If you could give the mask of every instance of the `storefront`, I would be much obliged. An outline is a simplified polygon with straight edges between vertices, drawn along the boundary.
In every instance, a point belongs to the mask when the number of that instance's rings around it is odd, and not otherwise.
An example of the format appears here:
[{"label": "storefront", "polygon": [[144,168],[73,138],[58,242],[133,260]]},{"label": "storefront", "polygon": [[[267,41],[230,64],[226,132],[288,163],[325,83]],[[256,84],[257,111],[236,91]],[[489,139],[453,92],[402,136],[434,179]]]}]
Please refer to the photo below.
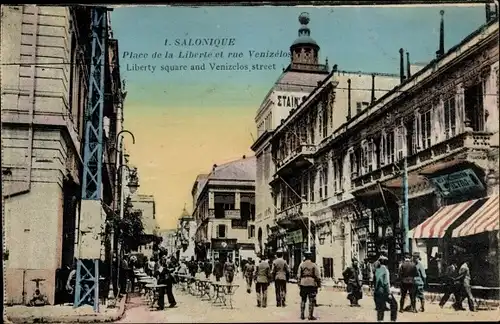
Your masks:
[{"label": "storefront", "polygon": [[[292,230],[286,233],[284,241],[286,249],[284,252],[284,258],[288,263],[292,272],[292,277],[296,276],[298,268],[303,259],[303,254],[307,249],[307,231],[303,229],[299,228],[299,229]],[[313,246],[311,246],[311,251],[313,254],[313,259],[315,254],[315,250]]]},{"label": "storefront", "polygon": [[467,260],[471,261],[471,271],[472,281],[474,285],[498,287],[500,285],[498,275],[498,257],[499,203],[498,192],[487,196],[486,184],[482,181],[484,173],[479,168],[469,167],[460,169],[449,170],[445,172],[435,173],[427,176],[434,186],[442,206],[434,213],[410,232],[414,242],[414,247],[425,254],[430,267],[436,253],[441,253],[446,262],[453,258],[460,264]]},{"label": "storefront", "polygon": [[237,249],[236,239],[212,239],[211,250],[211,260],[219,259],[220,261],[225,262],[230,255],[233,261],[239,256],[238,247]]}]

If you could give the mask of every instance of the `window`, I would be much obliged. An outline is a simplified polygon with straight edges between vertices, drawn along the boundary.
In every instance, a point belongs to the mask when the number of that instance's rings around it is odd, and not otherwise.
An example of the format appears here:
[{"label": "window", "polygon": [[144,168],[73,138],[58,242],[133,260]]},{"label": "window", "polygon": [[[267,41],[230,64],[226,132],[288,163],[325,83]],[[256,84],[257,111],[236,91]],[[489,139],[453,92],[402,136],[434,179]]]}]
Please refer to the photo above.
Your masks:
[{"label": "window", "polygon": [[343,167],[342,158],[334,158],[333,164],[334,180],[334,191],[337,192],[341,191],[343,188]]},{"label": "window", "polygon": [[308,175],[309,192],[310,198],[309,196],[309,201],[314,202],[315,200],[314,188],[315,176],[313,172],[311,170]]},{"label": "window", "polygon": [[421,131],[420,138],[421,136],[422,149],[426,149],[430,147],[431,145],[431,112],[432,110],[429,106],[420,116],[420,123]]},{"label": "window", "polygon": [[406,122],[405,124],[406,136],[406,148],[407,156],[413,155],[417,152],[416,135],[416,120],[413,114]]},{"label": "window", "polygon": [[353,153],[355,152],[350,152],[349,155],[350,168],[351,178],[355,177],[357,175],[355,175],[357,167],[356,166],[357,163],[355,154]]},{"label": "window", "polygon": [[404,156],[404,128],[401,126],[400,126],[395,129],[396,143],[395,141],[396,159],[398,160],[402,159]]},{"label": "window", "polygon": [[445,129],[445,133],[446,139],[448,139],[456,135],[456,110],[455,99],[454,97],[450,97],[444,101],[444,113]]},{"label": "window", "polygon": [[328,196],[328,164],[325,164],[323,167],[323,188],[324,198],[327,198]]},{"label": "window", "polygon": [[394,131],[392,130],[382,135],[382,153],[383,151],[382,165],[390,164],[394,162]]},{"label": "window", "polygon": [[325,138],[328,136],[328,111],[327,107],[323,107],[322,112],[322,137]]},{"label": "window", "polygon": [[248,228],[248,238],[250,239],[255,237],[255,225],[250,225]]},{"label": "window", "polygon": [[217,226],[217,238],[225,238],[226,236],[226,225],[222,224],[221,224]]}]

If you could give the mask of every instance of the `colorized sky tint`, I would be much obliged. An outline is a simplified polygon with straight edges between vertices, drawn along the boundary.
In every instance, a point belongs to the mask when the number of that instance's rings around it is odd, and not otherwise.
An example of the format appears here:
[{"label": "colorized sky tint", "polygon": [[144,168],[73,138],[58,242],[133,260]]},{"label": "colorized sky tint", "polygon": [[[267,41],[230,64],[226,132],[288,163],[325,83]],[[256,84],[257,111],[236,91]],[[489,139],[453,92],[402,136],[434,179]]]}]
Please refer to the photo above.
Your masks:
[{"label": "colorized sky tint", "polygon": [[[249,147],[255,135],[254,115],[265,95],[289,62],[289,58],[250,58],[249,51],[289,51],[290,44],[296,39],[299,26],[298,15],[303,11],[309,12],[311,35],[321,47],[320,56],[322,63],[328,56],[330,67],[337,63],[340,70],[398,73],[399,63],[398,51],[401,47],[408,51],[412,62],[429,62],[435,55],[438,45],[440,10],[445,10],[445,48],[449,49],[485,22],[484,5],[469,7],[462,6],[452,7],[306,7],[166,7],[157,6],[116,8],[111,15],[114,37],[119,40],[121,73],[125,80],[128,93],[125,105],[126,128],[133,132],[137,140],[137,145],[128,144],[132,162],[138,167],[141,178],[141,192],[155,194],[160,227],[173,227],[185,203],[191,205],[190,193],[192,184],[198,173],[208,172],[212,164],[239,158],[242,154],[251,154]],[[185,47],[165,44],[165,39],[173,44],[175,39],[234,38],[235,46],[215,48],[207,46]],[[275,64],[276,70],[266,71],[211,71],[209,64],[225,64]],[[178,59],[179,52],[188,50],[195,52],[210,52],[214,55],[222,50],[226,58],[196,59]],[[206,70],[161,72],[161,66],[204,64]],[[129,71],[135,65],[156,65],[156,71]],[[153,52],[165,54],[168,50],[175,58],[151,58]],[[127,53],[148,53],[148,59],[133,59]],[[228,52],[243,53],[243,58],[227,59]]]}]

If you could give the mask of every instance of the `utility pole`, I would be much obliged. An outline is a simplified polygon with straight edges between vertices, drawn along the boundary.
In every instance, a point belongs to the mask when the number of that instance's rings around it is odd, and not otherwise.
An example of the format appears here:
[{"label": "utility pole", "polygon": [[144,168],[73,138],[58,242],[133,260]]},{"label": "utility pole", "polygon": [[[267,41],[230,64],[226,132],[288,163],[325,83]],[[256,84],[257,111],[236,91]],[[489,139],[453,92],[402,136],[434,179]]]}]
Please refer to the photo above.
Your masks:
[{"label": "utility pole", "polygon": [[403,182],[403,198],[404,202],[403,211],[403,253],[409,253],[409,239],[408,235],[409,229],[409,215],[408,192],[408,177],[407,162],[407,158],[405,155],[404,159]]},{"label": "utility pole", "polygon": [[311,222],[310,205],[310,199],[308,199],[307,202],[307,206],[308,210],[307,214],[308,222],[308,230],[307,228],[308,234],[308,253],[311,253],[311,242],[312,238],[311,227]]}]

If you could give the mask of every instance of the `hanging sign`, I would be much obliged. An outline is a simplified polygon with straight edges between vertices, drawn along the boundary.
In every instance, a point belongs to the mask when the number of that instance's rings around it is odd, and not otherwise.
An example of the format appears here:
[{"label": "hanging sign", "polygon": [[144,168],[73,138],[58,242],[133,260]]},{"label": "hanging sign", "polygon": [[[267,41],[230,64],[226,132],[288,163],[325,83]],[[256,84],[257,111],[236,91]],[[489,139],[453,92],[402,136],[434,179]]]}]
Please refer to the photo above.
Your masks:
[{"label": "hanging sign", "polygon": [[286,240],[288,244],[294,244],[301,243],[303,242],[303,238],[302,231],[301,229],[298,230],[286,233]]},{"label": "hanging sign", "polygon": [[298,107],[307,97],[308,94],[299,92],[300,93],[284,92],[276,92],[276,105],[279,107],[293,108],[294,109]]},{"label": "hanging sign", "polygon": [[439,191],[443,196],[447,197],[454,196],[465,195],[471,192],[476,191],[484,190],[484,186],[476,174],[472,169],[466,169],[459,171],[455,172],[445,175],[434,177],[429,178],[433,184]]}]

